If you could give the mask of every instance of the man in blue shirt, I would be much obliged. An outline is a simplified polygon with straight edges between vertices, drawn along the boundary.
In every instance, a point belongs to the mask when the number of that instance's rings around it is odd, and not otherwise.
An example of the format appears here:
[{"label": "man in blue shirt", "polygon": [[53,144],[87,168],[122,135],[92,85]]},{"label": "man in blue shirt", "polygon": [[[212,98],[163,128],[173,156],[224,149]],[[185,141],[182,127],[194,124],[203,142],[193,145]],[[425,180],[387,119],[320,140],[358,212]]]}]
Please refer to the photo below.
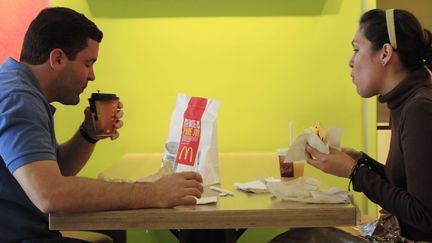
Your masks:
[{"label": "man in blue shirt", "polygon": [[[48,213],[57,212],[72,212],[154,207],[168,207],[196,203],[195,197],[200,197],[202,192],[201,179],[200,175],[192,172],[176,174],[164,177],[153,183],[115,183],[75,176],[87,162],[93,151],[98,140],[94,132],[89,110],[85,110],[85,120],[71,139],[62,144],[58,144],[55,136],[53,117],[55,109],[49,104],[55,101],[67,105],[75,105],[79,103],[80,95],[89,82],[95,79],[93,66],[97,59],[99,46],[102,39],[102,33],[94,23],[81,14],[66,8],[47,8],[42,11],[30,25],[25,37],[19,63],[9,57],[0,68],[0,242],[66,242],[59,233],[48,229]],[[122,111],[118,111],[117,116],[116,128],[122,127]],[[115,139],[120,135],[117,133],[110,138]]]}]

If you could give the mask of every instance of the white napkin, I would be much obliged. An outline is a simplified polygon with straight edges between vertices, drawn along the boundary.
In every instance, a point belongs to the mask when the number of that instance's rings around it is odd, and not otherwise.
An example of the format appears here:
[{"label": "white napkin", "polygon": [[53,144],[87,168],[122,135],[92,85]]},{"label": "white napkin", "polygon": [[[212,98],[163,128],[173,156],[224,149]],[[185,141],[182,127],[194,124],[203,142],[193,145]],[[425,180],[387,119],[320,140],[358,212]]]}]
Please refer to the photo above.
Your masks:
[{"label": "white napkin", "polygon": [[347,191],[344,191],[337,188],[333,187],[328,190],[324,191],[319,190],[320,186],[320,182],[316,179],[312,178],[301,177],[299,178],[285,182],[270,181],[266,183],[267,188],[271,195],[279,199],[283,200],[303,202],[312,203],[349,203],[351,194]]},{"label": "white napkin", "polygon": [[249,192],[258,193],[264,193],[268,192],[268,190],[265,183],[270,182],[280,182],[280,180],[270,177],[264,180],[259,180],[242,183],[237,183],[239,182],[234,183],[234,186],[238,189]]},{"label": "white napkin", "polygon": [[234,196],[234,193],[232,191],[222,188],[215,186],[209,186],[209,190],[210,189],[214,191],[219,192],[218,196],[224,197],[225,196]]},{"label": "white napkin", "polygon": [[341,137],[342,133],[342,129],[337,127],[329,127],[327,130],[327,144],[324,144],[320,138],[314,133],[307,129],[300,135],[298,136],[288,150],[286,156],[285,161],[289,161],[291,162],[296,161],[305,160],[304,154],[306,143],[320,151],[320,152],[328,154],[329,152],[329,146],[339,148],[340,146]]},{"label": "white napkin", "polygon": [[214,203],[217,203],[218,197],[216,196],[208,196],[206,197],[202,197],[198,199],[197,198],[197,203],[195,204],[199,205],[208,204]]}]

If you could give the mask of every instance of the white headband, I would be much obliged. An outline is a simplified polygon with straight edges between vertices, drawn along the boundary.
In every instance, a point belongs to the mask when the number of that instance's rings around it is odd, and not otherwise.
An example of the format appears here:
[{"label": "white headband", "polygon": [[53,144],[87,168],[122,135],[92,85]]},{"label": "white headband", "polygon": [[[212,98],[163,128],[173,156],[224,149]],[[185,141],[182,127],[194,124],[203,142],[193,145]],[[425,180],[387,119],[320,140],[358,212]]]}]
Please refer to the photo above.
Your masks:
[{"label": "white headband", "polygon": [[397,49],[397,45],[395,29],[394,14],[394,9],[389,9],[387,10],[386,11],[386,21],[388,33],[390,44],[395,50]]}]

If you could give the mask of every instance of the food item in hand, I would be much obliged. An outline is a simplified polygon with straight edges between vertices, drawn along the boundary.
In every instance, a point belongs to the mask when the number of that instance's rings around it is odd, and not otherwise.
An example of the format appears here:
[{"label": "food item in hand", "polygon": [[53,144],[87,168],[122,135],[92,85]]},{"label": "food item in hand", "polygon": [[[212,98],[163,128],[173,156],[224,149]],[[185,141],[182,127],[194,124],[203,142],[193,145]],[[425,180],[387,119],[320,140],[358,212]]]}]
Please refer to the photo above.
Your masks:
[{"label": "food item in hand", "polygon": [[315,126],[311,127],[307,129],[306,130],[315,134],[319,137],[324,144],[328,143],[327,142],[327,132],[321,125],[319,121],[317,121]]}]

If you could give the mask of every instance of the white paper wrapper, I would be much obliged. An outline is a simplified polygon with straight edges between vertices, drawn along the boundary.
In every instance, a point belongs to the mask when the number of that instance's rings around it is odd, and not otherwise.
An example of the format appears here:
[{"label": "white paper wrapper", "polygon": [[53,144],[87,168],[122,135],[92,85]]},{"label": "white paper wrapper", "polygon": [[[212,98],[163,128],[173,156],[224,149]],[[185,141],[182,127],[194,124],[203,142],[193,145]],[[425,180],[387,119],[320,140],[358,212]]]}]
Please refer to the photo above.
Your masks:
[{"label": "white paper wrapper", "polygon": [[268,191],[266,184],[268,182],[280,182],[280,180],[279,179],[275,179],[272,177],[268,177],[270,178],[258,180],[247,182],[242,183],[238,182],[234,183],[234,185],[237,189],[242,190],[247,192],[260,193],[267,193]]},{"label": "white paper wrapper", "polygon": [[218,199],[218,197],[216,196],[203,197],[205,196],[202,197],[198,199],[197,198],[197,203],[195,204],[199,205],[208,204],[217,203]]},{"label": "white paper wrapper", "polygon": [[288,150],[285,159],[286,162],[290,162],[302,160],[305,160],[305,149],[306,143],[320,151],[320,152],[328,154],[329,152],[329,146],[339,148],[340,146],[341,137],[342,133],[342,129],[337,127],[329,127],[327,130],[327,144],[324,144],[320,138],[314,133],[306,129],[302,134],[298,136]]},{"label": "white paper wrapper", "polygon": [[328,190],[324,191],[319,190],[320,186],[320,182],[313,178],[300,177],[300,178],[293,180],[285,182],[269,181],[266,184],[267,188],[271,195],[281,200],[294,201],[310,203],[351,203],[350,196],[351,195],[348,191],[344,191],[337,188],[333,187]]}]

